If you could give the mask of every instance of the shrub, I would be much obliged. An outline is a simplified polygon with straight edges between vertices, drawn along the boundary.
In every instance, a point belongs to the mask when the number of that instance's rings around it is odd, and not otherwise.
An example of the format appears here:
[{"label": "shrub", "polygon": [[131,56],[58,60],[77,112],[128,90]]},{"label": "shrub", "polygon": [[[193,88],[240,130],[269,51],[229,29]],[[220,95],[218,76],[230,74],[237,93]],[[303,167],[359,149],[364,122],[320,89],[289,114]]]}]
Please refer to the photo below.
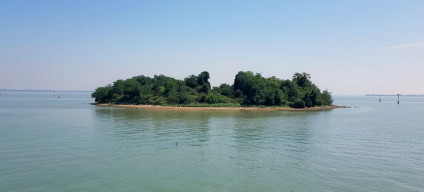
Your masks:
[{"label": "shrub", "polygon": [[295,100],[295,101],[290,103],[289,106],[293,108],[305,108],[305,102],[302,100],[298,98],[296,99]]},{"label": "shrub", "polygon": [[212,94],[209,94],[205,97],[205,101],[210,104],[223,103],[228,103],[229,101],[230,100],[226,97],[220,94],[210,93]]}]

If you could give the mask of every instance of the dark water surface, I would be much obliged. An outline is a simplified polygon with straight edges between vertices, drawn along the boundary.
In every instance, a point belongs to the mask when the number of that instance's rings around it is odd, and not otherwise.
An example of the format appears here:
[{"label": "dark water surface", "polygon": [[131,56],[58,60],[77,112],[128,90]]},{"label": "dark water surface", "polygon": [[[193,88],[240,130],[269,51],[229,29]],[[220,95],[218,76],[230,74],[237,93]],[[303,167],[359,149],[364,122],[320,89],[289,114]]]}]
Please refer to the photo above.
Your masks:
[{"label": "dark water surface", "polygon": [[0,191],[44,191],[252,191],[424,191],[424,97],[401,97],[400,105],[396,104],[397,97],[382,97],[382,103],[378,103],[378,97],[334,97],[336,103],[360,108],[340,109],[323,112],[279,112],[267,111],[193,112],[155,111],[94,106],[87,104],[93,101],[88,92],[57,92],[62,98],[53,97],[54,92],[43,92],[3,91],[0,97]]}]

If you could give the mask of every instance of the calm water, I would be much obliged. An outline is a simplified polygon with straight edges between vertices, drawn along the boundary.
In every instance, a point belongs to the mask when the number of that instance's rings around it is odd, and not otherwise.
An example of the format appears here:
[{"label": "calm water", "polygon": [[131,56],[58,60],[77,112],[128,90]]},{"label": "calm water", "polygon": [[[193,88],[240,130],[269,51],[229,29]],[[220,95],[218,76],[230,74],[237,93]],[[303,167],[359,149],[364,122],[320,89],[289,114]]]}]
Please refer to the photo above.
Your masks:
[{"label": "calm water", "polygon": [[191,112],[155,111],[92,106],[87,103],[93,102],[88,92],[60,92],[61,99],[54,97],[52,92],[21,92],[3,91],[0,97],[0,192],[43,191],[236,191],[424,191],[424,97],[401,97],[401,104],[397,106],[395,97],[382,97],[382,103],[378,103],[378,97],[335,97],[335,103],[359,108],[341,109],[325,112]]}]

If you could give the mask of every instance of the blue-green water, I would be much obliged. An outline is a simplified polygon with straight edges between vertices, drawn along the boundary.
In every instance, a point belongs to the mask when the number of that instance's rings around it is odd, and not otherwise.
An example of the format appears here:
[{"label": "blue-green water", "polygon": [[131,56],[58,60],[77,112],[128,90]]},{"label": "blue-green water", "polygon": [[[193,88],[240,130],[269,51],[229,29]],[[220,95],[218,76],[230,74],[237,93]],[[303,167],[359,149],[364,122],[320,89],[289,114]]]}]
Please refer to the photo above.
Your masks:
[{"label": "blue-green water", "polygon": [[360,108],[340,109],[323,112],[190,112],[156,111],[93,106],[87,103],[93,102],[88,92],[60,92],[61,99],[54,97],[52,92],[25,92],[3,91],[0,97],[0,192],[18,191],[172,191],[424,191],[424,97],[401,97],[401,103],[397,106],[395,97],[382,97],[382,103],[378,103],[378,97],[334,97],[335,103]]}]

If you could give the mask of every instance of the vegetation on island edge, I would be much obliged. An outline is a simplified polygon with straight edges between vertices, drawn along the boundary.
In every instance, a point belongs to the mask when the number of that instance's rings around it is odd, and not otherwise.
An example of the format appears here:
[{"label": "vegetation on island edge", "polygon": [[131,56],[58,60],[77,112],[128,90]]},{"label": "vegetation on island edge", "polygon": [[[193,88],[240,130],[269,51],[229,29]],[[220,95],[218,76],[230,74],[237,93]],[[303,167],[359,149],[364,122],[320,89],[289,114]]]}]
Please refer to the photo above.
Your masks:
[{"label": "vegetation on island edge", "polygon": [[331,93],[326,90],[322,91],[314,84],[310,80],[311,76],[306,73],[295,73],[291,80],[282,80],[274,76],[266,78],[260,74],[249,71],[245,72],[241,71],[235,76],[234,85],[229,85],[224,83],[217,87],[211,88],[209,81],[210,75],[205,71],[196,76],[191,75],[182,80],[162,75],[155,75],[153,78],[142,75],[133,77],[125,80],[118,80],[106,86],[97,88],[91,95],[97,103],[129,104],[144,105],[164,105],[203,106],[207,105],[218,106],[287,106],[295,108],[300,108],[332,105]]}]

